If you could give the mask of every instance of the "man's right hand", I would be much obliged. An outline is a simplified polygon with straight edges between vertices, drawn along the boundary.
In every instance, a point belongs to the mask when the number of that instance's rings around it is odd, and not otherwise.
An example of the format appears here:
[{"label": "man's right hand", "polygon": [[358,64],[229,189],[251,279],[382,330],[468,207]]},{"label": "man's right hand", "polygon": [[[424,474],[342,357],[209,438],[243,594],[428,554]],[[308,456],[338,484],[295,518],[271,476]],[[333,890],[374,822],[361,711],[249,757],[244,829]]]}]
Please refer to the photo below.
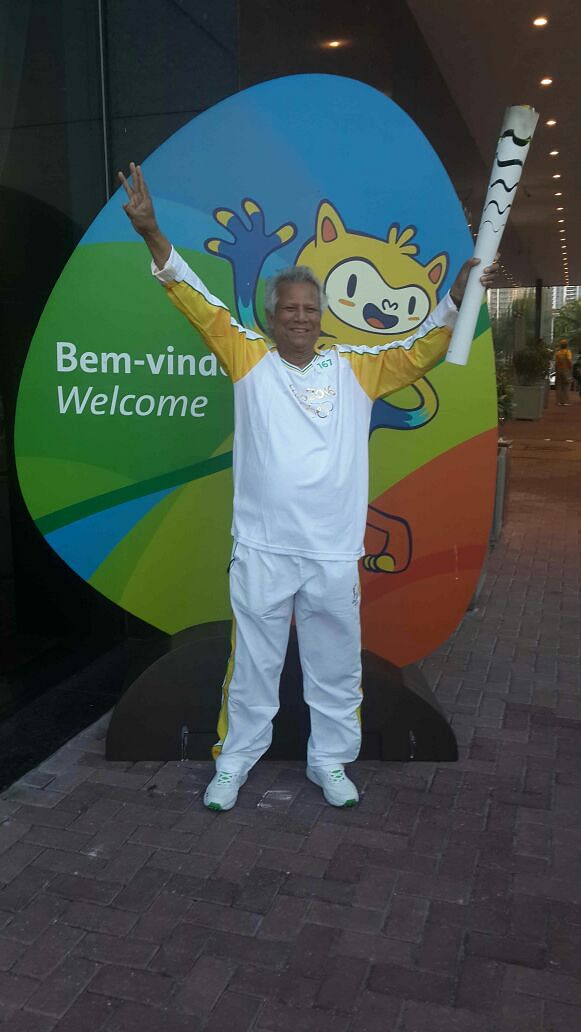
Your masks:
[{"label": "man's right hand", "polygon": [[118,177],[126,192],[129,201],[123,207],[136,232],[143,237],[148,246],[157,267],[161,269],[166,263],[171,252],[171,244],[161,232],[157,223],[153,203],[143,176],[140,166],[131,161],[130,166],[130,182],[120,170]]}]

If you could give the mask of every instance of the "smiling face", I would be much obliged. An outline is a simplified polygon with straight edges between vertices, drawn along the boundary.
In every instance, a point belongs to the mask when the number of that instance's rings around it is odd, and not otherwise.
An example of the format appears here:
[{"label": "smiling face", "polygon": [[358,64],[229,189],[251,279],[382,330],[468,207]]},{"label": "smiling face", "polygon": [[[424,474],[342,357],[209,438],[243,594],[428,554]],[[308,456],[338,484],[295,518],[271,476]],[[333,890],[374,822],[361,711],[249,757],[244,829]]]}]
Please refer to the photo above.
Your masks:
[{"label": "smiling face", "polygon": [[378,334],[409,334],[425,319],[430,309],[430,297],[419,285],[412,284],[397,288],[390,285],[383,279],[374,265],[363,259],[355,258],[343,261],[331,271],[325,283],[330,310],[342,323],[360,330]]},{"label": "smiling face", "polygon": [[401,340],[416,332],[438,302],[438,291],[445,278],[449,257],[442,251],[425,264],[419,260],[419,247],[414,241],[416,230],[412,225],[401,229],[395,222],[388,230],[386,240],[346,229],[337,209],[328,201],[322,201],[317,212],[314,237],[307,242],[297,257],[296,264],[310,267],[324,285],[329,303],[321,318],[323,343],[335,340],[346,344],[375,346],[382,338],[387,341]]},{"label": "smiling face", "polygon": [[321,316],[319,294],[315,286],[307,282],[282,281],[278,288],[278,296],[274,315],[269,317],[271,335],[282,358],[300,366],[302,359],[309,362],[321,332]]}]

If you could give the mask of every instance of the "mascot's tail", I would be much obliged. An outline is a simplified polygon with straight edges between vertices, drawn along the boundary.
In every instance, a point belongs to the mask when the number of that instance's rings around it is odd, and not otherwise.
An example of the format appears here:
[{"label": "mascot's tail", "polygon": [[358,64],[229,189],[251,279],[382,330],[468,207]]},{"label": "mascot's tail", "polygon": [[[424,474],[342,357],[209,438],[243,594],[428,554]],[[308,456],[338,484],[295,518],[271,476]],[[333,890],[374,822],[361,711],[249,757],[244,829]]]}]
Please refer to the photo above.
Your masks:
[{"label": "mascot's tail", "polygon": [[404,408],[394,405],[382,398],[378,399],[373,405],[370,426],[370,436],[375,430],[382,429],[410,430],[419,428],[430,422],[436,416],[439,406],[439,400],[435,389],[427,378],[423,378],[412,385],[418,399],[417,406],[410,408]]}]

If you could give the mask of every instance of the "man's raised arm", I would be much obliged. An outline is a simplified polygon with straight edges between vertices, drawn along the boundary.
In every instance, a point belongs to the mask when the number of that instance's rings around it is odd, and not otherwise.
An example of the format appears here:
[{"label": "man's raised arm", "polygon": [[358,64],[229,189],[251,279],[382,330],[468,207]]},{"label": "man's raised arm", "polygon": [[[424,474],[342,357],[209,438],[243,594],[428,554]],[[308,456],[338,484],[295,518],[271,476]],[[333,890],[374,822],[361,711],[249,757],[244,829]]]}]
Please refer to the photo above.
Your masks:
[{"label": "man's raised arm", "polygon": [[128,196],[128,202],[123,207],[135,230],[144,240],[158,269],[163,269],[170,255],[172,247],[168,239],[163,235],[158,226],[152,200],[139,165],[130,162],[130,180],[120,171],[118,176]]}]

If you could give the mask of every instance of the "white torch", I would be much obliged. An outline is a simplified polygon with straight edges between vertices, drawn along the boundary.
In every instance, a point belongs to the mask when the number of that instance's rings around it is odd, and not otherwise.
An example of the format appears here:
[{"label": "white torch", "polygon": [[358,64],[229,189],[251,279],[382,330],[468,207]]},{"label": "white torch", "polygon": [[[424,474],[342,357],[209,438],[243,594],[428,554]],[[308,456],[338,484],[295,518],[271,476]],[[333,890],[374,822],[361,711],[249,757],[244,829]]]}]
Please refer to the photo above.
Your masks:
[{"label": "white torch", "polygon": [[475,329],[485,290],[480,282],[481,270],[490,265],[495,259],[514,199],[539,115],[529,106],[521,105],[506,109],[486,197],[473,256],[480,259],[480,264],[471,269],[445,361],[458,365],[467,365]]}]

